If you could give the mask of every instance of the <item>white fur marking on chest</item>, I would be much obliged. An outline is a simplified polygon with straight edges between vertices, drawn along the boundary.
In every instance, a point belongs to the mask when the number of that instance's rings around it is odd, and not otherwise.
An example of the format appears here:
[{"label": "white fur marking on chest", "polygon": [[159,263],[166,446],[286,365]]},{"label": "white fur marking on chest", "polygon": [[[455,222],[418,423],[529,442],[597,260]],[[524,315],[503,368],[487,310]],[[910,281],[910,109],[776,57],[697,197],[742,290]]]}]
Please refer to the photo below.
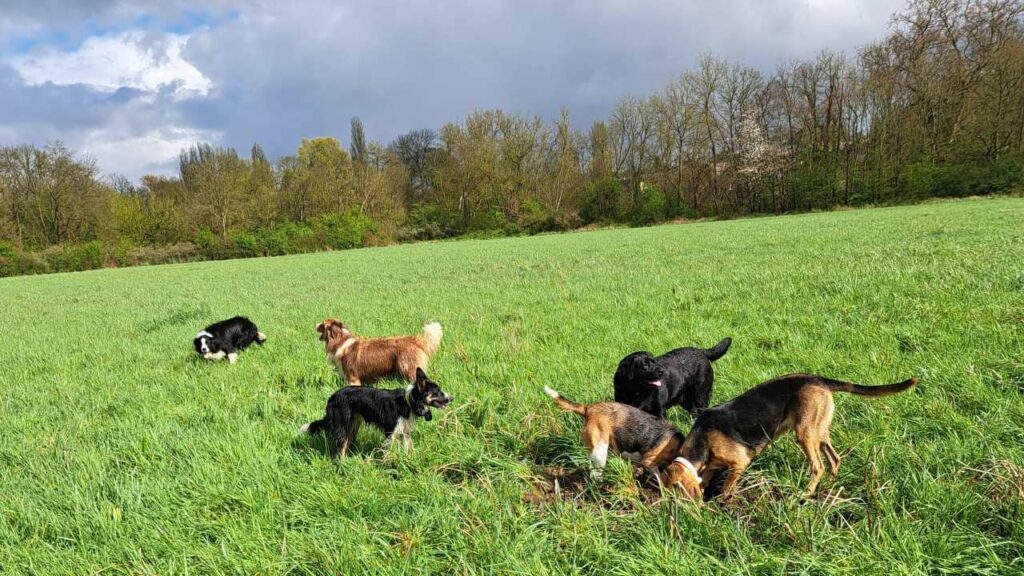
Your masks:
[{"label": "white fur marking on chest", "polygon": [[407,436],[411,434],[414,428],[414,419],[399,418],[394,431],[394,434],[401,436]]},{"label": "white fur marking on chest", "polygon": [[355,338],[350,338],[343,343],[335,352],[333,356],[335,360],[340,360],[343,353],[353,346],[355,342]]}]

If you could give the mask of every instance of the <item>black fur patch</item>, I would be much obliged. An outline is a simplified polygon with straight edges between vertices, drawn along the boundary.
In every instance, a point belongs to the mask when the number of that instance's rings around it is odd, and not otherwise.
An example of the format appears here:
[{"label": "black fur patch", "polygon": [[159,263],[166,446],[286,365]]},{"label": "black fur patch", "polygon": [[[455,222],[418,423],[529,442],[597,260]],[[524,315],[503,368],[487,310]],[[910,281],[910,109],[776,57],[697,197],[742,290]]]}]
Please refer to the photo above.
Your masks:
[{"label": "black fur patch", "polygon": [[645,453],[653,449],[663,442],[669,436],[675,436],[681,445],[685,437],[670,421],[652,415],[639,409],[627,405],[622,407],[622,419],[613,432],[616,445],[620,452]]}]

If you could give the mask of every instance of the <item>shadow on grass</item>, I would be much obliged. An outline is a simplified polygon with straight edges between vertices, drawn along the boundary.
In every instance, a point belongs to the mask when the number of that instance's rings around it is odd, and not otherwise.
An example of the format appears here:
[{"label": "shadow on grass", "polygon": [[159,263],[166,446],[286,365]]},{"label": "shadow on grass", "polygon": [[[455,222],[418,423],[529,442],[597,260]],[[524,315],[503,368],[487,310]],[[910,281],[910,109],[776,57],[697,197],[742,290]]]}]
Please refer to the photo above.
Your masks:
[{"label": "shadow on grass", "polygon": [[304,457],[306,461],[310,461],[317,457],[336,458],[346,458],[357,457],[366,459],[378,457],[383,451],[387,450],[382,434],[365,431],[366,425],[363,425],[354,441],[349,446],[347,456],[341,456],[336,445],[328,437],[326,433],[320,432],[315,434],[299,433],[291,440],[291,448]]}]

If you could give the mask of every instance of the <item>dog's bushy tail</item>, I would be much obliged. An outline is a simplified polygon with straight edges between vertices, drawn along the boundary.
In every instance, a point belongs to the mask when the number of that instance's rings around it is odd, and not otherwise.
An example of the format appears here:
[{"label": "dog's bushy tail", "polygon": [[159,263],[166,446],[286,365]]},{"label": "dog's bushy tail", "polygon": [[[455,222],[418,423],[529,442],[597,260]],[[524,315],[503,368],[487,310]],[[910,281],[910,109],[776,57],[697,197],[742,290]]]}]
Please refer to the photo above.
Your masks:
[{"label": "dog's bushy tail", "polygon": [[709,361],[715,361],[722,357],[728,350],[731,345],[731,338],[726,337],[713,347],[704,351]]},{"label": "dog's bushy tail", "polygon": [[424,325],[420,339],[421,347],[428,356],[432,356],[438,351],[443,334],[443,330],[441,324],[437,322],[431,322]]},{"label": "dog's bushy tail", "polygon": [[313,435],[327,430],[327,418],[326,418],[305,424],[299,428],[298,433],[301,434],[306,433]]},{"label": "dog's bushy tail", "polygon": [[553,399],[561,409],[568,411],[573,412],[582,416],[586,416],[586,406],[567,399],[563,397],[556,391],[547,386],[544,386],[544,392]]},{"label": "dog's bushy tail", "polygon": [[908,390],[917,384],[917,378],[912,378],[898,383],[883,385],[871,386],[867,386],[821,377],[818,379],[828,388],[833,391],[849,392],[856,395],[874,397],[891,395]]}]

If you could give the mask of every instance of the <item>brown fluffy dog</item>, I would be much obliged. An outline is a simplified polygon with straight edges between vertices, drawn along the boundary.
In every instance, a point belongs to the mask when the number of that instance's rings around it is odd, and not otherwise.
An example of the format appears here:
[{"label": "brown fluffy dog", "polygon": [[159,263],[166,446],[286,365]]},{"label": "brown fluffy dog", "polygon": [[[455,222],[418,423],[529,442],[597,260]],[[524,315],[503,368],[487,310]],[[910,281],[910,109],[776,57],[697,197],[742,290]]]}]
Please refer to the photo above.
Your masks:
[{"label": "brown fluffy dog", "polygon": [[343,323],[335,319],[327,319],[315,327],[320,334],[319,339],[325,343],[325,351],[328,359],[351,386],[360,386],[364,380],[369,383],[384,376],[401,376],[411,383],[416,381],[416,369],[427,370],[429,358],[437,352],[442,336],[442,326],[435,322],[426,324],[421,334],[414,335],[364,339],[354,335]]},{"label": "brown fluffy dog", "polygon": [[830,429],[835,407],[832,392],[845,392],[867,397],[886,396],[907,390],[916,384],[916,379],[880,386],[864,386],[808,374],[792,374],[764,382],[730,401],[704,411],[697,418],[679,453],[679,457],[666,468],[667,485],[679,488],[697,501],[703,495],[700,486],[716,486],[715,477],[722,473],[721,495],[726,499],[734,491],[741,475],[755,456],[774,439],[792,429],[810,464],[810,481],[804,496],[813,495],[824,472],[820,453],[825,454],[832,476],[837,475],[841,459],[830,441]]}]

